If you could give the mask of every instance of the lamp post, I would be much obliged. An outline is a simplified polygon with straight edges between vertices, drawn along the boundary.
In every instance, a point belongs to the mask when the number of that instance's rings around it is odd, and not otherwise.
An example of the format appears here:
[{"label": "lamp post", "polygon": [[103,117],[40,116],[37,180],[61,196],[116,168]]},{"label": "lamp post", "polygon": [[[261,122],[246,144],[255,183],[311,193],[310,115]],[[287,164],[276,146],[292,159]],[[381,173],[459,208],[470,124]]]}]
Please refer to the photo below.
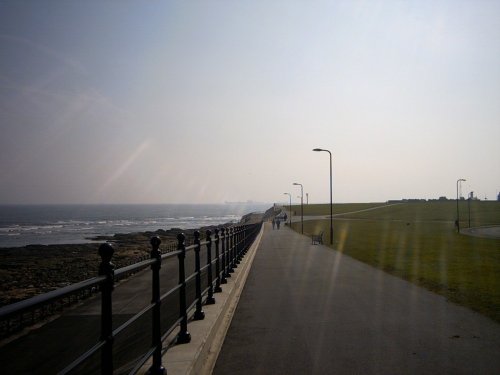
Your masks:
[{"label": "lamp post", "polygon": [[301,232],[303,235],[303,185],[299,183],[293,183],[293,185],[297,185],[301,187]]},{"label": "lamp post", "polygon": [[288,195],[289,197],[290,202],[289,205],[289,225],[291,229],[291,218],[292,214],[291,207],[291,202],[292,200],[291,193],[284,193],[284,195]]},{"label": "lamp post", "polygon": [[464,179],[458,179],[456,184],[457,192],[457,196],[456,200],[457,206],[457,218],[456,222],[457,232],[460,233],[460,227],[459,208],[459,184],[460,186],[462,181],[467,181]]},{"label": "lamp post", "polygon": [[468,226],[470,229],[471,225],[471,201],[473,197],[473,193],[472,190],[469,194],[468,201]]},{"label": "lamp post", "polygon": [[328,152],[330,157],[330,244],[333,245],[333,214],[332,193],[332,155],[330,151],[325,149],[317,148],[316,148],[312,151],[319,152]]}]

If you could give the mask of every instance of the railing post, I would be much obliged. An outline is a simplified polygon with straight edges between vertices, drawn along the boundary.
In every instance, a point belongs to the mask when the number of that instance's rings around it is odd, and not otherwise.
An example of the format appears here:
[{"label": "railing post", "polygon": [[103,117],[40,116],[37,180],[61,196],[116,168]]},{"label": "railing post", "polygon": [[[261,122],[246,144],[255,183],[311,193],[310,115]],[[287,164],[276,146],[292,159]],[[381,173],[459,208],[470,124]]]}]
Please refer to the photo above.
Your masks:
[{"label": "railing post", "polygon": [[237,253],[236,262],[239,264],[241,261],[243,256],[242,252],[243,250],[243,243],[242,230],[242,226],[238,226],[237,229]]},{"label": "railing post", "polygon": [[179,344],[189,343],[191,340],[191,336],[187,329],[187,318],[186,295],[185,268],[185,258],[186,254],[185,245],[185,235],[181,233],[177,235],[178,244],[176,249],[181,251],[178,256],[179,262],[179,275],[180,295],[180,318],[182,318],[180,325],[180,332],[178,333],[176,342]]},{"label": "railing post", "polygon": [[207,299],[206,300],[206,304],[215,304],[215,299],[213,296],[214,291],[213,288],[212,261],[212,255],[211,251],[212,245],[211,230],[207,230],[206,232],[207,250],[207,263],[208,267],[207,271],[208,291]]},{"label": "railing post", "polygon": [[234,273],[234,269],[233,250],[233,235],[234,229],[234,227],[227,228],[227,251],[228,259],[227,257],[228,265],[228,273]]},{"label": "railing post", "polygon": [[243,253],[245,256],[248,250],[247,245],[247,237],[248,225],[244,225],[243,228]]},{"label": "railing post", "polygon": [[200,260],[200,252],[201,248],[200,241],[200,232],[195,230],[194,234],[195,240],[194,239],[195,249],[194,247],[195,255],[195,273],[196,295],[196,309],[194,315],[194,320],[203,320],[205,316],[204,312],[202,309],[201,283]]},{"label": "railing post", "polygon": [[236,240],[236,227],[233,226],[231,229],[231,234],[230,238],[231,246],[231,254],[232,252],[231,259],[231,267],[233,270],[234,273],[234,269],[237,268],[236,257],[236,249],[237,245]]},{"label": "railing post", "polygon": [[233,237],[234,245],[233,243],[234,250],[233,257],[234,267],[237,268],[239,263],[238,259],[239,247],[239,243],[238,241],[239,233],[237,225],[236,227],[232,227],[234,228]]},{"label": "railing post", "polygon": [[98,252],[101,258],[98,274],[102,276],[106,276],[106,280],[101,285],[101,340],[106,341],[101,352],[101,374],[106,375],[113,373],[113,337],[112,333],[113,329],[112,324],[112,292],[114,288],[114,266],[111,261],[114,251],[113,247],[109,243],[105,243],[100,246]]},{"label": "railing post", "polygon": [[234,250],[234,267],[237,268],[239,264],[238,258],[239,250],[239,227],[234,227],[233,237],[234,245],[233,244]]},{"label": "railing post", "polygon": [[221,240],[222,246],[222,278],[221,283],[226,285],[227,281],[226,277],[231,277],[230,273],[229,275],[228,260],[227,251],[226,240],[227,232],[225,227],[221,228],[222,238],[222,242]]},{"label": "railing post", "polygon": [[161,325],[160,310],[161,306],[160,293],[160,279],[159,275],[161,266],[161,252],[159,248],[162,240],[156,236],[151,238],[150,242],[152,247],[151,254],[150,252],[151,259],[156,259],[155,263],[151,265],[152,273],[152,303],[154,304],[153,311],[152,334],[152,344],[155,348],[153,355],[153,362],[148,374],[159,375],[165,373],[165,369],[162,365],[162,352],[161,329]]},{"label": "railing post", "polygon": [[219,243],[220,239],[219,234],[219,230],[217,227],[215,230],[215,246],[216,266],[216,274],[217,276],[216,281],[216,285],[214,289],[214,293],[218,293],[222,292],[221,284],[222,280],[221,279],[220,262],[220,258]]}]

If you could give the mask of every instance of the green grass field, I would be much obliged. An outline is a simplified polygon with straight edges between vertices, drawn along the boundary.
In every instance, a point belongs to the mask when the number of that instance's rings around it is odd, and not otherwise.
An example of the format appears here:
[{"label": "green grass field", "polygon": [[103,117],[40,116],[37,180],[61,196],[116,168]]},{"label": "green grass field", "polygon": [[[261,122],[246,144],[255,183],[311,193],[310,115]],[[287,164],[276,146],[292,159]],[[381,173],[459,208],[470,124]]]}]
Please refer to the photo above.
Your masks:
[{"label": "green grass field", "polygon": [[[453,302],[469,307],[495,320],[500,322],[500,239],[479,238],[456,233],[454,226],[456,215],[456,202],[423,202],[394,205],[375,204],[369,205],[334,205],[334,215],[339,214],[334,219],[334,248],[352,257],[443,295]],[[471,227],[500,225],[500,202],[477,202],[471,202]],[[308,235],[324,231],[324,244],[329,245],[329,220],[304,221],[304,234]],[[329,214],[329,205],[309,205],[307,215],[317,214],[322,215]],[[467,202],[460,202],[461,228],[467,228],[469,222]],[[375,206],[382,206],[378,209],[349,214],[350,213]],[[293,225],[293,229],[300,231],[300,222]],[[296,205],[294,208],[300,216],[300,210]]]}]

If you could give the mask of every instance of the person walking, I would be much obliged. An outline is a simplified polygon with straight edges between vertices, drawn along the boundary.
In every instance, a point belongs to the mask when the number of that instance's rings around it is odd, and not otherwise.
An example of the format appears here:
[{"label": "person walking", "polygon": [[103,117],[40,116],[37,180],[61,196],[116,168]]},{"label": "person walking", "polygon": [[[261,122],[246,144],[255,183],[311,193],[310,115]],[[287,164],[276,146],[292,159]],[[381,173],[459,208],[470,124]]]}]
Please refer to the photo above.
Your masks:
[{"label": "person walking", "polygon": [[277,228],[279,231],[280,227],[280,221],[281,223],[280,219],[277,219],[276,222]]},{"label": "person walking", "polygon": [[272,225],[273,231],[275,228],[275,226],[276,222],[274,217],[272,221]]}]

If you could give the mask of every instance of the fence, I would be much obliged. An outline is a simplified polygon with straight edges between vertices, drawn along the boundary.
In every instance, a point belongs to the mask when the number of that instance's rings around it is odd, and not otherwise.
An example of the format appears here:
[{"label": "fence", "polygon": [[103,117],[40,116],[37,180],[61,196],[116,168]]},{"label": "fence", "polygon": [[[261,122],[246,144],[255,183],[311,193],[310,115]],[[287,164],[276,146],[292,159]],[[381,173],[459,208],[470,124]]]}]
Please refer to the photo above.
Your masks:
[{"label": "fence", "polygon": [[[160,250],[161,240],[157,237],[150,238],[152,248],[149,259],[115,270],[112,263],[113,247],[107,243],[99,246],[99,254],[101,258],[98,275],[94,278],[10,305],[0,308],[0,320],[6,322],[33,311],[41,306],[92,290],[100,290],[100,338],[87,347],[78,349],[81,354],[56,368],[51,368],[50,372],[63,374],[94,373],[110,374],[117,373],[135,374],[152,356],[151,374],[161,374],[165,372],[162,362],[162,356],[165,349],[170,343],[165,343],[166,338],[178,328],[175,344],[189,343],[191,338],[188,329],[188,315],[197,320],[204,319],[203,304],[215,304],[215,294],[222,291],[221,287],[234,270],[254,240],[261,227],[261,223],[216,229],[212,232],[207,229],[204,241],[197,230],[194,234],[193,245],[185,246],[185,234],[178,234],[177,250],[162,254]],[[131,273],[136,273],[149,267],[151,271],[151,280],[148,287],[152,297],[150,302],[132,314],[113,314],[115,281]],[[177,258],[177,271],[178,281],[167,286],[165,274],[160,271],[163,265],[174,267],[174,258]],[[194,272],[186,276],[186,265],[194,266]],[[135,278],[131,278],[126,282],[133,286]],[[190,262],[185,261],[189,254]]]}]

